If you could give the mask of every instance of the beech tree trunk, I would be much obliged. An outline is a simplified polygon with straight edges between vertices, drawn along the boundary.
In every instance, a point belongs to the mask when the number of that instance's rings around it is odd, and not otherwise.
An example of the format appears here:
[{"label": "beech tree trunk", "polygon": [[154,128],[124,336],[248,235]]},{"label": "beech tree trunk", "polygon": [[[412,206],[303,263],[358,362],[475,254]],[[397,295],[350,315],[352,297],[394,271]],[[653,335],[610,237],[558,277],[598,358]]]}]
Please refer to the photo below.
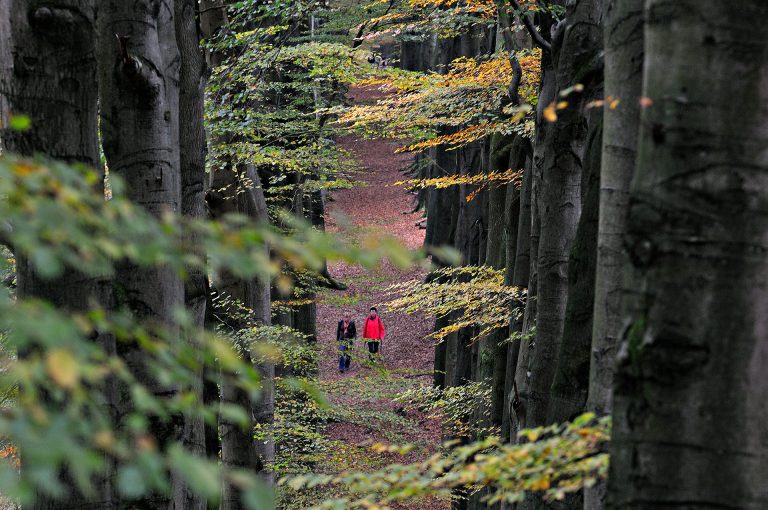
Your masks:
[{"label": "beech tree trunk", "polygon": [[[180,55],[179,90],[179,139],[181,184],[181,210],[183,215],[196,219],[205,219],[207,215],[204,197],[207,177],[205,169],[206,151],[206,139],[204,125],[204,97],[207,67],[204,53],[199,43],[201,36],[198,30],[196,0],[174,0],[174,17],[177,43]],[[204,329],[209,288],[206,273],[200,269],[190,269],[187,279],[184,283],[184,301],[187,312],[191,315],[193,328],[187,341],[198,346]],[[207,455],[205,422],[199,418],[185,417],[183,436],[183,443],[187,450],[202,457]],[[194,493],[192,488],[181,484],[174,495],[175,507],[193,510],[205,510],[208,505],[207,501]],[[203,370],[200,371],[194,392],[202,398],[204,393]],[[197,237],[187,232],[187,237],[192,245],[197,244]]]},{"label": "beech tree trunk", "polygon": [[[94,4],[89,1],[62,2],[56,6],[37,5],[27,0],[5,0],[0,3],[0,136],[2,150],[29,156],[38,153],[54,159],[84,163],[96,169],[100,168],[98,137],[98,89],[94,51],[96,38]],[[27,259],[17,252],[17,293],[19,297],[43,299],[64,310],[85,311],[97,302],[108,308],[109,282],[84,276],[73,267],[66,267],[63,275],[54,279],[44,279],[38,276]],[[109,507],[113,502],[110,468],[96,482],[99,492],[89,498],[75,492],[55,501],[39,496],[30,509],[93,509]],[[32,122],[30,130],[19,133],[8,128],[10,113],[28,115]],[[112,338],[103,334],[97,340],[110,352],[114,347]],[[61,475],[66,485],[74,487],[65,470]],[[100,185],[94,188],[94,193],[104,192]]]},{"label": "beech tree trunk", "polygon": [[[228,469],[245,469],[255,472],[263,472],[266,479],[271,482],[271,476],[264,471],[266,466],[274,460],[274,442],[269,433],[274,419],[274,365],[258,357],[249,344],[243,347],[246,361],[255,363],[262,376],[262,390],[258,400],[253,400],[250,394],[238,387],[232,379],[236,374],[222,373],[221,396],[223,402],[250,410],[250,421],[245,424],[235,423],[225,419],[221,421],[221,461]],[[228,189],[228,194],[223,196],[214,191],[209,194],[209,204],[215,217],[230,213],[238,213],[252,218],[255,225],[267,222],[267,208],[259,176],[253,165],[243,165],[236,171],[226,169],[217,171],[213,174],[212,189],[217,190]],[[243,280],[230,274],[223,274],[216,286],[222,294],[239,301],[250,313],[247,317],[235,316],[228,325],[235,331],[249,328],[255,325],[271,325],[270,286],[267,278]],[[241,492],[236,486],[224,485],[221,510],[240,510],[246,508]],[[255,441],[254,429],[258,423],[267,431],[267,441]]]},{"label": "beech tree trunk", "polygon": [[[181,189],[178,116],[179,106],[179,56],[174,27],[174,5],[168,0],[126,2],[119,0],[106,0],[100,3],[98,55],[102,138],[104,151],[111,173],[122,178],[126,186],[126,197],[158,217],[165,212],[181,213]],[[142,268],[127,262],[119,265],[116,271],[115,292],[118,306],[130,309],[138,319],[155,322],[173,330],[174,310],[184,304],[184,286],[171,268]],[[147,369],[146,355],[138,345],[120,342],[116,351],[137,378],[160,398],[172,396],[179,389],[160,384]],[[182,439],[184,425],[182,417],[176,416],[165,423],[155,419],[150,426],[150,431],[160,448]],[[143,508],[166,509],[172,502],[167,494],[150,494],[135,503]],[[126,388],[122,388],[123,393],[117,407],[123,413],[130,411],[130,400]],[[182,490],[177,475],[173,475],[173,494],[179,494]]]},{"label": "beech tree trunk", "polygon": [[582,187],[584,192],[583,209],[569,258],[568,277],[568,296],[563,333],[556,369],[551,390],[547,423],[557,423],[572,420],[584,411],[589,386],[590,354],[592,335],[592,318],[594,298],[594,284],[597,254],[600,160],[602,141],[602,112],[592,110],[589,114],[590,134],[583,162],[584,181]]},{"label": "beech tree trunk", "polygon": [[[480,341],[479,380],[488,380],[492,387],[492,399],[490,413],[490,423],[495,426],[501,426],[504,392],[504,371],[506,367],[506,358],[508,343],[504,342],[507,337],[508,330],[504,329],[493,332]],[[510,232],[507,226],[507,220],[511,221],[507,213],[508,195],[516,196],[518,191],[512,186],[499,186],[488,190],[488,223],[486,264],[496,269],[506,269],[506,245],[510,242],[506,237],[517,232]],[[509,139],[505,140],[494,137],[491,147],[491,171],[506,171],[509,166],[510,154]]]},{"label": "beech tree trunk", "polygon": [[531,223],[529,247],[530,261],[528,292],[523,320],[523,339],[520,343],[513,384],[518,389],[521,405],[513,414],[512,425],[515,429],[510,433],[514,439],[517,431],[526,426],[526,403],[528,395],[529,361],[533,345],[531,334],[535,329],[538,304],[537,296],[538,286],[538,262],[541,227],[539,203],[541,190],[541,176],[543,169],[543,152],[546,131],[552,127],[544,121],[543,114],[544,107],[555,100],[556,86],[551,58],[545,51],[542,55],[542,67],[541,84],[536,115],[536,129],[533,147],[533,163],[531,175],[531,186],[530,219]]},{"label": "beech tree trunk", "polygon": [[557,89],[561,91],[576,84],[586,85],[583,92],[574,91],[566,97],[569,106],[559,112],[557,119],[546,131],[543,149],[543,170],[541,174],[541,193],[539,197],[539,209],[541,228],[539,244],[536,337],[530,352],[526,390],[526,427],[546,424],[550,389],[554,378],[563,332],[568,291],[568,258],[581,212],[581,184],[584,150],[587,132],[583,109],[585,102],[594,97],[595,89],[588,86],[593,80],[591,75],[602,71],[598,59],[602,36],[600,29],[601,0],[582,1],[567,4],[566,16],[552,42],[552,55],[555,61]]},{"label": "beech tree trunk", "polygon": [[768,380],[765,375],[768,357],[766,304],[768,300],[768,154],[768,128],[764,119],[768,106],[768,26],[768,3],[757,1],[709,2],[649,0],[646,4],[645,80],[642,94],[655,102],[642,112],[635,179],[632,183],[626,243],[630,259],[627,269],[639,284],[628,291],[639,294],[639,307],[628,317],[630,325],[622,343],[615,377],[608,509],[726,508],[761,509],[768,507]]},{"label": "beech tree trunk", "polygon": [[[531,263],[531,192],[532,170],[530,163],[530,147],[526,142],[524,151],[523,164],[524,171],[522,187],[520,191],[517,232],[517,241],[515,245],[508,243],[507,248],[508,252],[507,259],[508,267],[507,274],[511,273],[511,278],[506,284],[523,289],[528,289]],[[512,402],[515,396],[513,384],[514,384],[520,349],[522,343],[518,338],[509,344],[505,360],[504,405],[502,412],[501,436],[504,441],[510,441],[514,439],[514,435],[511,429],[513,416],[512,407]],[[523,309],[513,314],[508,332],[510,336],[522,333],[523,329],[523,311],[526,304],[519,302],[513,305]],[[509,268],[509,262],[513,252],[514,265]]]},{"label": "beech tree trunk", "polygon": [[[587,409],[601,415],[610,414],[612,407],[613,375],[618,342],[622,326],[623,278],[623,267],[626,261],[622,245],[625,232],[630,183],[634,174],[638,134],[640,126],[640,98],[642,94],[644,0],[606,0],[604,22],[605,68],[605,95],[609,102],[618,99],[620,103],[614,108],[603,108],[604,124],[599,213],[598,244],[592,341],[590,361],[590,376]],[[584,489],[584,510],[598,510],[604,508],[606,483],[600,480],[594,487]]]}]

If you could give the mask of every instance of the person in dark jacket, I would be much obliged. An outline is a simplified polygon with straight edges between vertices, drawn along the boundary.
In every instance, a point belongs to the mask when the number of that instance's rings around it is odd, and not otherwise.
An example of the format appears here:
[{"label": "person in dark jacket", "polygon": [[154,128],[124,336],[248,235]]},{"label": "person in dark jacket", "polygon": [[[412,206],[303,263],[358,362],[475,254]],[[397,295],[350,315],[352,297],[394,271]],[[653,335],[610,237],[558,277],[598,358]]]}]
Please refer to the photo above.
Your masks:
[{"label": "person in dark jacket", "polygon": [[354,339],[356,338],[356,327],[354,322],[351,318],[349,314],[346,314],[342,320],[338,322],[337,333],[337,341],[339,345],[339,350],[340,354],[339,359],[339,372],[342,373],[349,369],[351,359],[350,352],[352,348]]}]

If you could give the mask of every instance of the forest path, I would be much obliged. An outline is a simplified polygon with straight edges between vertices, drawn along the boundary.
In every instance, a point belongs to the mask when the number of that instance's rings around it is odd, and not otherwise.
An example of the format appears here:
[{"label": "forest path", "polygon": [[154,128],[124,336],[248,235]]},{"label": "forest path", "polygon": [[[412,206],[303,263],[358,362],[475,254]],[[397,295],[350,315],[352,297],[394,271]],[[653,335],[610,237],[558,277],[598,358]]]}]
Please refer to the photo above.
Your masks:
[{"label": "forest path", "polygon": [[[412,279],[423,280],[426,271],[418,267],[401,270],[386,262],[371,271],[358,266],[336,263],[329,266],[331,275],[348,286],[345,291],[324,290],[319,293],[317,309],[318,341],[320,345],[320,383],[334,408],[335,420],[327,425],[324,434],[335,446],[319,467],[324,471],[371,470],[393,463],[418,461],[436,452],[440,445],[440,423],[417,412],[404,412],[401,405],[391,399],[403,390],[420,385],[432,385],[434,342],[426,336],[432,331],[433,320],[427,317],[387,311],[384,304],[389,297],[385,291],[390,285]],[[326,211],[327,232],[341,233],[338,223],[345,223],[344,231],[357,239],[369,230],[397,237],[408,248],[417,249],[423,244],[424,232],[415,226],[422,213],[411,213],[414,197],[402,187],[392,185],[404,177],[400,171],[413,160],[411,155],[394,153],[403,141],[384,139],[363,140],[353,134],[339,138],[338,143],[358,160],[360,172],[352,177],[364,185],[334,192]],[[377,306],[387,331],[386,338],[381,342],[382,369],[361,365],[359,357],[367,357],[367,349],[361,338],[363,321],[371,306]],[[350,314],[357,324],[358,339],[355,343],[350,370],[341,375],[338,369],[338,346],[335,338],[337,324],[346,312]],[[414,444],[418,447],[406,457],[372,452],[370,446],[377,442],[392,444]],[[371,101],[382,95],[378,91],[354,87],[348,95],[357,103]],[[415,509],[442,509],[447,507],[444,501],[419,501],[403,505],[395,505],[390,508]]]},{"label": "forest path", "polygon": [[[433,342],[425,338],[431,332],[432,322],[420,316],[388,312],[382,305],[388,299],[384,292],[388,286],[408,280],[425,278],[424,270],[418,267],[403,271],[386,262],[374,270],[338,263],[329,265],[330,274],[349,287],[344,291],[323,292],[318,307],[318,335],[322,345],[321,380],[339,378],[337,348],[335,337],[337,323],[347,311],[356,322],[359,338],[362,333],[363,321],[371,306],[377,306],[388,334],[381,344],[383,362],[386,369],[413,369],[431,373],[433,366]],[[413,196],[402,187],[392,185],[404,178],[400,170],[412,161],[411,154],[396,154],[394,150],[403,145],[402,141],[382,139],[365,140],[353,135],[338,138],[339,145],[352,154],[359,164],[359,173],[352,177],[364,185],[332,193],[335,201],[328,204],[326,215],[327,232],[338,233],[344,230],[354,237],[360,237],[371,231],[396,237],[411,250],[422,246],[425,232],[414,225],[422,217],[421,213],[409,213],[413,208]],[[353,88],[349,95],[356,102],[369,102],[382,94],[363,88]],[[342,377],[353,377],[361,371],[369,371],[353,361],[351,370]],[[337,221],[346,223],[341,230]],[[363,348],[362,342],[358,340],[356,347]]]}]

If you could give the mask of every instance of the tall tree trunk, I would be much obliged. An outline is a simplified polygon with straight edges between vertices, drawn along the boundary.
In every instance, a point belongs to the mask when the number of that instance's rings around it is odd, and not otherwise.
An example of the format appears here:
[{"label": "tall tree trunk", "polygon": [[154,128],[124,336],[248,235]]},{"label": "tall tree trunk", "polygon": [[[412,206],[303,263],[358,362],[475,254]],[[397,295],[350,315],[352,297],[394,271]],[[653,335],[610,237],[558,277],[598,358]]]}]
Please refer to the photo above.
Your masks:
[{"label": "tall tree trunk", "polygon": [[646,7],[644,96],[655,102],[642,112],[636,173],[631,189],[626,245],[631,261],[627,268],[639,285],[627,290],[640,294],[639,305],[628,318],[630,324],[620,350],[614,386],[613,424],[608,509],[726,508],[762,509],[768,507],[768,379],[764,376],[768,360],[766,303],[768,299],[768,164],[765,113],[768,108],[768,29],[765,25],[768,3],[755,1],[711,2],[648,0]]},{"label": "tall tree trunk", "polygon": [[[604,128],[600,192],[597,263],[595,285],[595,298],[587,409],[601,415],[610,414],[612,407],[613,373],[622,320],[623,269],[625,258],[622,245],[625,232],[630,183],[634,174],[640,118],[640,98],[642,94],[644,0],[606,0],[604,27],[605,65],[605,95],[609,102],[618,99],[619,103],[616,108],[604,107]],[[584,490],[584,510],[601,510],[605,503],[605,481],[599,481],[595,486]]]},{"label": "tall tree trunk", "polygon": [[550,388],[554,378],[563,331],[568,291],[567,265],[569,255],[581,212],[581,185],[584,148],[587,136],[583,107],[596,91],[588,84],[594,80],[591,75],[601,72],[598,57],[602,42],[600,23],[602,7],[601,0],[584,1],[567,4],[566,19],[561,24],[562,35],[553,36],[552,53],[556,63],[557,90],[561,91],[576,84],[586,85],[584,92],[575,91],[567,97],[568,105],[547,130],[543,148],[544,158],[539,205],[541,231],[539,243],[536,338],[530,353],[526,394],[526,426],[537,426],[546,423]]},{"label": "tall tree trunk", "polygon": [[[206,177],[205,165],[206,155],[206,140],[204,126],[204,97],[207,67],[204,53],[199,43],[201,36],[198,30],[196,0],[174,0],[174,11],[176,38],[181,60],[179,75],[179,137],[181,184],[181,210],[183,215],[197,220],[206,218],[207,214],[204,197]],[[207,276],[202,269],[190,269],[184,285],[184,296],[185,306],[192,319],[188,342],[199,346],[204,329],[209,290]],[[207,452],[205,424],[203,419],[186,416],[184,421],[183,442],[187,450],[201,457],[205,457]],[[205,510],[208,504],[205,498],[195,494],[190,486],[180,485],[174,495],[175,507],[193,510]],[[193,391],[204,401],[203,372],[201,368]],[[186,233],[190,245],[195,245],[199,241],[194,234]]]},{"label": "tall tree trunk", "polygon": [[[583,163],[584,180],[582,184],[583,196],[583,211],[580,218],[575,238],[572,244],[568,267],[568,294],[563,333],[557,364],[550,393],[546,423],[560,423],[572,420],[584,412],[589,384],[589,365],[592,334],[592,317],[594,298],[594,281],[597,253],[600,160],[602,141],[602,112],[592,110],[589,114],[590,133]],[[583,506],[583,490],[568,495],[562,500],[548,506],[560,510],[580,510]]]},{"label": "tall tree trunk", "polygon": [[[508,344],[505,340],[508,332],[506,328],[491,333],[479,341],[480,357],[478,371],[480,380],[488,380],[492,388],[492,397],[489,423],[500,428],[502,416],[504,393],[504,374]],[[517,233],[507,229],[508,221],[512,221],[507,213],[507,206],[519,192],[512,186],[498,186],[488,191],[488,224],[486,264],[496,269],[506,269],[506,246],[510,241],[506,236]],[[511,139],[493,136],[491,146],[491,171],[505,171],[509,168]],[[514,222],[516,227],[517,222],[515,217]],[[508,194],[512,195],[509,201]]]},{"label": "tall tree trunk", "polygon": [[[96,38],[94,4],[88,1],[61,2],[58,6],[37,5],[27,0],[5,0],[0,3],[0,136],[2,150],[29,156],[39,153],[54,159],[84,163],[96,169],[100,168],[98,142],[98,88],[94,52]],[[63,275],[54,279],[45,279],[39,276],[23,254],[17,253],[17,293],[20,298],[40,298],[63,310],[86,311],[96,304],[109,307],[107,282],[85,276],[72,267],[66,267]],[[113,504],[111,485],[112,471],[109,467],[97,483],[98,493],[89,498],[74,492],[54,501],[40,495],[30,509],[87,509],[106,508]],[[11,113],[28,115],[32,122],[29,131],[15,132],[7,126]],[[114,349],[113,338],[101,335],[98,340],[109,353]],[[64,471],[62,477],[66,486],[76,487]],[[94,193],[103,193],[101,185],[94,188]],[[109,399],[112,395],[108,386],[105,391]]]},{"label": "tall tree trunk", "polygon": [[[272,477],[264,470],[274,459],[274,442],[271,436],[271,429],[274,418],[274,365],[258,357],[258,353],[250,345],[243,348],[246,361],[255,363],[262,377],[262,390],[258,400],[253,400],[250,394],[239,387],[232,378],[235,374],[222,374],[221,387],[221,397],[223,402],[251,410],[249,423],[243,424],[223,419],[221,423],[221,461],[228,469],[244,469],[261,473],[270,482]],[[224,197],[218,192],[209,192],[209,202],[212,214],[216,217],[235,212],[252,218],[254,225],[267,223],[267,208],[258,173],[252,165],[242,165],[236,172],[231,170],[217,170],[213,175],[212,190],[229,190]],[[257,325],[267,326],[271,324],[270,286],[267,278],[243,280],[231,274],[223,274],[216,286],[221,293],[238,301],[248,310],[248,317],[234,317],[229,325],[235,331],[247,329]],[[221,510],[240,510],[246,508],[240,489],[233,485],[224,485]],[[254,430],[257,425],[266,433],[267,439],[259,442],[254,439]]]},{"label": "tall tree trunk", "polygon": [[537,300],[539,243],[541,231],[540,210],[539,205],[541,190],[541,176],[543,171],[545,140],[547,130],[553,127],[543,119],[543,111],[546,105],[555,100],[556,84],[551,58],[548,52],[543,52],[542,57],[542,73],[536,117],[536,128],[533,149],[533,162],[531,176],[530,208],[531,220],[529,249],[530,261],[528,294],[523,319],[523,339],[520,343],[519,352],[512,389],[519,388],[520,405],[514,413],[512,437],[515,438],[515,432],[526,426],[526,412],[528,392],[529,370],[529,361],[533,345],[531,334],[535,329],[538,304]]},{"label": "tall tree trunk", "polygon": [[[125,183],[127,197],[157,217],[166,212],[179,213],[181,209],[181,186],[179,152],[178,109],[179,58],[174,27],[173,4],[168,0],[148,2],[125,2],[121,0],[108,0],[100,3],[98,52],[102,139],[104,151],[111,173],[121,177]],[[119,265],[116,271],[116,291],[117,305],[131,310],[137,318],[158,323],[172,330],[174,326],[174,311],[184,303],[184,289],[181,281],[171,268],[142,268],[127,262]],[[145,353],[137,344],[119,343],[117,352],[135,376],[160,398],[172,396],[179,389],[162,385],[149,371]],[[165,423],[155,419],[149,429],[161,449],[182,438],[183,424],[181,417],[175,416]],[[151,494],[136,503],[144,508],[166,508],[172,503],[166,494]],[[123,388],[118,408],[122,414],[129,412],[131,407],[127,388]],[[180,479],[172,474],[174,494],[178,494]]]},{"label": "tall tree trunk", "polygon": [[642,94],[643,56],[643,0],[619,1],[607,0],[605,26],[605,94],[607,98],[620,100],[616,108],[604,107],[605,130],[603,137],[598,245],[598,262],[596,276],[594,326],[588,407],[601,415],[610,413],[614,362],[618,337],[622,324],[622,271],[625,260],[622,247],[625,232],[630,183],[634,174],[640,118],[640,98]]},{"label": "tall tree trunk", "polygon": [[[507,259],[508,266],[507,274],[511,273],[511,277],[507,284],[522,289],[528,289],[531,263],[531,193],[532,169],[530,163],[530,147],[526,141],[523,159],[524,176],[520,194],[518,213],[517,240],[515,245],[508,244],[507,248],[508,252]],[[521,342],[518,338],[509,343],[505,360],[504,405],[502,412],[501,436],[504,441],[511,441],[514,437],[511,429],[512,423],[512,403],[515,396],[514,384]],[[523,311],[525,306],[524,302],[519,301],[512,305],[519,310],[513,311],[509,329],[510,337],[521,334],[523,330]],[[510,267],[510,258],[515,261]]]},{"label": "tall tree trunk", "polygon": [[569,259],[568,276],[568,297],[563,334],[550,396],[547,423],[554,423],[572,420],[584,411],[588,392],[590,352],[592,336],[592,317],[594,298],[594,286],[597,252],[600,162],[602,142],[602,112],[592,110],[589,114],[590,134],[584,158],[583,209]]}]

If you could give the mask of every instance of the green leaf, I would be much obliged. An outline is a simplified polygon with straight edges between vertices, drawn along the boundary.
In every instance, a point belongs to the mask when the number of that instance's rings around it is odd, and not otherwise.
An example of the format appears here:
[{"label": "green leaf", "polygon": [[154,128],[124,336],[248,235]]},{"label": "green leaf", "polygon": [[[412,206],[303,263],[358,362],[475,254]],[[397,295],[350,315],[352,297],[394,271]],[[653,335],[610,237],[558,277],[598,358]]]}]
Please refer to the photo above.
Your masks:
[{"label": "green leaf", "polygon": [[11,114],[9,121],[9,126],[12,130],[17,131],[24,131],[29,130],[32,124],[31,120],[28,116],[21,114]]},{"label": "green leaf", "polygon": [[205,459],[192,455],[185,451],[180,446],[176,445],[169,450],[170,463],[174,471],[180,474],[194,492],[206,498],[211,502],[215,502],[219,499],[220,493],[220,476],[218,463],[206,461]]},{"label": "green leaf", "polygon": [[124,496],[130,498],[135,498],[144,494],[147,489],[145,482],[140,470],[135,466],[129,465],[119,468],[117,479],[118,491]]}]

